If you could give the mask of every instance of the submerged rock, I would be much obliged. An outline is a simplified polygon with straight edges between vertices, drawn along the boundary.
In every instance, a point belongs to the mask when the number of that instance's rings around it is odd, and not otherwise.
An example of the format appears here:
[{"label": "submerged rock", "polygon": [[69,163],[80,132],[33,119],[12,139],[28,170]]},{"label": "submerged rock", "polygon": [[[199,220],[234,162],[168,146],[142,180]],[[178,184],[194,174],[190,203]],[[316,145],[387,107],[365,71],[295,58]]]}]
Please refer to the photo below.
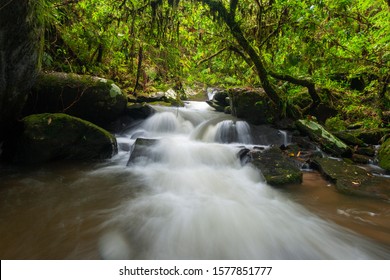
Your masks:
[{"label": "submerged rock", "polygon": [[298,120],[296,123],[297,127],[303,134],[308,135],[310,139],[320,145],[321,149],[333,156],[340,157],[347,157],[351,156],[352,152],[350,148],[342,141],[333,135],[329,132],[323,127],[319,124],[313,121],[309,120]]},{"label": "submerged rock", "polygon": [[78,118],[63,114],[52,114],[48,113],[46,114],[32,115],[24,118],[22,122],[23,123],[21,135],[16,139],[15,143],[8,143],[7,146],[14,146],[15,150],[12,160],[15,162],[34,163],[38,163],[61,159],[84,160],[109,158],[117,152],[117,143],[115,137],[103,129],[91,123]]},{"label": "submerged rock", "polygon": [[157,139],[137,138],[133,145],[127,165],[129,166],[130,165],[137,162],[148,159],[153,158],[153,154],[151,154],[150,149],[153,145],[157,144],[159,140]]},{"label": "submerged rock", "polygon": [[352,195],[375,198],[386,200],[390,200],[390,179],[381,177],[374,176],[373,174],[355,165],[349,164],[341,160],[326,158],[314,158],[311,163],[312,167],[320,171],[324,176],[335,184],[336,190],[342,193]]},{"label": "submerged rock", "polygon": [[124,112],[127,102],[127,98],[113,82],[105,79],[85,75],[81,75],[62,73],[41,73],[31,93],[28,98],[24,111],[25,115],[41,113],[63,113],[84,119],[99,125],[103,126],[115,120]]},{"label": "submerged rock", "polygon": [[282,152],[279,148],[273,147],[263,151],[259,151],[253,150],[249,152],[250,159],[249,162],[261,171],[267,183],[272,186],[281,186],[291,184],[297,184],[302,182],[302,177],[303,175],[301,171],[298,167],[296,163],[291,160],[285,155]]}]

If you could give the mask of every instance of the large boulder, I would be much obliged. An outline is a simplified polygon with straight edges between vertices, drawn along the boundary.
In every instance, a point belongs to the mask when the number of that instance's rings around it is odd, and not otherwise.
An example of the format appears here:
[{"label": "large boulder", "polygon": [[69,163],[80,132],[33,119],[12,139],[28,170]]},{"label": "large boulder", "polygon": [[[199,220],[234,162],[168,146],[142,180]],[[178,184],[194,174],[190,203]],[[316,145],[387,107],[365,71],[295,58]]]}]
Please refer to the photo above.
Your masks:
[{"label": "large boulder", "polygon": [[28,93],[34,83],[39,70],[39,63],[42,51],[43,24],[39,19],[37,15],[37,9],[44,5],[44,0],[26,0],[24,1],[1,1],[0,8],[0,143],[13,127],[14,121],[18,118],[26,99]]},{"label": "large boulder", "polygon": [[[255,150],[249,151],[247,158],[244,162],[250,162],[254,166],[260,170],[264,177],[267,183],[272,186],[278,187],[286,185],[294,184],[298,184],[302,182],[302,178],[303,174],[297,164],[288,158],[280,149],[276,147],[272,147],[263,151]],[[243,161],[243,153],[240,154],[241,161]]]},{"label": "large boulder", "polygon": [[379,166],[388,171],[390,171],[390,138],[388,138],[381,146],[378,151],[378,154]]},{"label": "large boulder", "polygon": [[229,90],[230,109],[232,115],[245,120],[252,124],[258,125],[259,124],[268,124],[274,122],[275,118],[279,115],[277,110],[262,88],[253,89],[245,88],[233,88]]},{"label": "large boulder", "polygon": [[336,190],[342,193],[352,195],[375,198],[382,199],[390,202],[390,179],[382,177],[375,176],[369,172],[355,165],[349,164],[341,160],[326,158],[316,158],[312,160],[312,167],[319,170],[324,176],[335,184]]},{"label": "large boulder", "polygon": [[349,146],[348,146],[342,141],[329,132],[321,125],[311,120],[305,120],[301,119],[296,122],[297,128],[305,135],[309,136],[310,139],[320,145],[321,149],[333,156],[340,157],[347,157],[351,156],[352,152]]},{"label": "large boulder", "polygon": [[6,148],[9,154],[11,146],[13,152],[11,160],[15,162],[32,163],[38,163],[61,159],[83,160],[100,159],[104,159],[109,158],[117,152],[117,143],[115,137],[103,129],[87,121],[64,114],[55,114],[45,113],[47,114],[30,115],[22,120],[21,134],[11,143],[6,143]]},{"label": "large boulder", "polygon": [[105,79],[91,76],[53,72],[54,73],[41,73],[38,77],[37,81],[29,95],[24,111],[25,115],[41,113],[64,113],[87,120],[101,126],[104,126],[117,118],[124,113],[127,103],[127,98],[113,82]]}]

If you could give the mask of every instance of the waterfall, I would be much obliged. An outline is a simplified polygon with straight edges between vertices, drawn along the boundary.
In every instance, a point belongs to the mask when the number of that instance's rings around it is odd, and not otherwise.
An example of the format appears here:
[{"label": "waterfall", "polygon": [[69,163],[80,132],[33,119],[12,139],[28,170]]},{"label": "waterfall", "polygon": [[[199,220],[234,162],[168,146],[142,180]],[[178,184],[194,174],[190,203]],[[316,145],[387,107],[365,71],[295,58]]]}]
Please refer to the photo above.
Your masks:
[{"label": "waterfall", "polygon": [[[250,165],[242,166],[237,156],[241,145],[252,144],[249,125],[242,121],[229,119],[221,120],[220,116],[211,111],[190,107],[179,109],[166,109],[149,118],[137,127],[126,132],[127,138],[134,138],[134,134],[160,139],[156,143],[144,151],[153,155],[147,160],[140,160],[128,167],[128,171],[142,187],[135,198],[123,202],[111,211],[111,217],[106,226],[111,229],[103,235],[100,241],[100,253],[105,258],[170,259],[357,259],[388,258],[389,253],[374,244],[330,222],[324,220],[312,214],[279,191],[272,188],[264,182],[261,172]],[[198,111],[202,111],[201,118]]]}]

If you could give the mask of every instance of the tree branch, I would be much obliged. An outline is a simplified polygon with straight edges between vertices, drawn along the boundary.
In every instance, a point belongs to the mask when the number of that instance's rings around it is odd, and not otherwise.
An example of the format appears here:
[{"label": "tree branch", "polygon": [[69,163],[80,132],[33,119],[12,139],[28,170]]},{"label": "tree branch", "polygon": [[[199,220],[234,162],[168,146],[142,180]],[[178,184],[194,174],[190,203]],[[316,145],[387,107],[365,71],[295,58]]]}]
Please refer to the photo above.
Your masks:
[{"label": "tree branch", "polygon": [[228,47],[225,47],[223,48],[212,55],[204,59],[200,60],[197,64],[197,66],[198,66],[203,63],[207,62],[207,61],[212,59],[213,58],[217,56],[224,51],[228,49]]}]

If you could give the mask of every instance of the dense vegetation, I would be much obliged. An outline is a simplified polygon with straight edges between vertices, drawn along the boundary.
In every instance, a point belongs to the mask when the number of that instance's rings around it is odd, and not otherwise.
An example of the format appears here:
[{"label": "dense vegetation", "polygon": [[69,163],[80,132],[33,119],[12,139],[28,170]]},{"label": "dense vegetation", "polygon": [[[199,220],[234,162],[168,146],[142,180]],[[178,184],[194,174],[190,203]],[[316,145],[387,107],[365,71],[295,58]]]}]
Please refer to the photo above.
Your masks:
[{"label": "dense vegetation", "polygon": [[389,96],[390,68],[390,2],[382,0],[196,0],[189,1],[168,0],[47,0],[47,21],[43,67],[48,70],[93,74],[113,79],[129,94],[162,90],[172,87],[179,91],[187,87],[210,86],[262,86],[271,100],[281,108],[295,108],[299,113],[310,114],[321,103],[334,107],[339,114],[328,120],[328,125],[337,128],[358,123],[366,127],[388,126],[390,106]]}]

